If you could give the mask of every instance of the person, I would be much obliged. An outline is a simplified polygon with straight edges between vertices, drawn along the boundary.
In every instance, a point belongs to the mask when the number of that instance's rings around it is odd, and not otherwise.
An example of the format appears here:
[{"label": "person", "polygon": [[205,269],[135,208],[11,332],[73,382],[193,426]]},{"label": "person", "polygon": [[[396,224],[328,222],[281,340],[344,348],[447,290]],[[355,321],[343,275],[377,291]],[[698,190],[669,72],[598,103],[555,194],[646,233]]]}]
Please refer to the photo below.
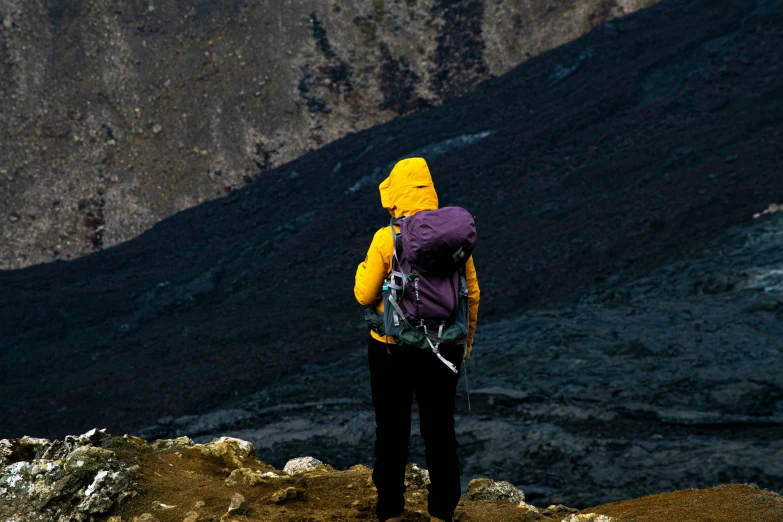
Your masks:
[{"label": "person", "polygon": [[[382,336],[371,329],[368,350],[371,391],[376,420],[375,463],[372,478],[378,493],[376,513],[380,521],[400,521],[404,508],[404,481],[411,427],[411,405],[415,393],[420,415],[420,431],[425,443],[426,462],[430,475],[428,511],[432,521],[450,521],[461,496],[460,474],[454,418],[455,397],[459,375],[441,362],[431,350],[397,345],[391,337]],[[418,212],[438,209],[438,199],[427,163],[423,158],[409,158],[398,162],[389,175],[379,186],[382,205],[393,218],[408,217]],[[382,285],[391,275],[394,246],[391,230],[388,226],[376,231],[364,261],[357,268],[354,292],[360,305],[372,306],[383,315]],[[440,353],[459,369],[471,352],[476,325],[480,293],[472,255],[465,264],[469,303],[469,329],[467,345],[440,345]]]}]

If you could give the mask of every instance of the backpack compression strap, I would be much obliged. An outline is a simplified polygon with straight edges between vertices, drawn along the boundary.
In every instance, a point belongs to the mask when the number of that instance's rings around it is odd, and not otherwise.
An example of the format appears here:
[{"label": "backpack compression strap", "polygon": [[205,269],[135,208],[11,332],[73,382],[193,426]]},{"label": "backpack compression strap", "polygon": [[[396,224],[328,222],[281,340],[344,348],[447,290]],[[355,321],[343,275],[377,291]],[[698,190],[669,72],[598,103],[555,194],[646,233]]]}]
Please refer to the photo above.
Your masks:
[{"label": "backpack compression strap", "polygon": [[456,366],[449,361],[439,352],[438,348],[442,339],[442,334],[444,326],[444,323],[441,323],[439,327],[437,338],[440,340],[434,343],[427,334],[428,334],[426,325],[422,325],[424,328],[425,337],[430,346],[437,357],[445,364],[450,368],[453,373],[458,373]]},{"label": "backpack compression strap", "polygon": [[[404,216],[400,218],[392,218],[390,222],[390,227],[393,240],[394,249],[393,254],[391,275],[389,284],[390,292],[390,302],[394,305],[393,318],[395,326],[400,326],[400,320],[405,321],[405,318],[397,303],[397,291],[399,290],[404,293],[406,282],[405,274],[400,270],[395,270],[395,259],[397,267],[401,265],[397,250],[397,245],[399,236],[395,230],[394,225],[404,220]],[[401,285],[396,283],[396,277],[400,277]]]},{"label": "backpack compression strap", "polygon": [[[422,325],[424,332],[424,336],[435,355],[455,373],[458,373],[456,366],[443,357],[438,348],[442,341],[442,334],[445,323],[441,323],[438,332],[437,336],[434,335],[428,332],[426,325]],[[405,317],[394,296],[389,294],[389,304],[391,304],[394,309],[395,317],[395,325],[397,325],[397,317],[400,317],[404,323],[415,330],[408,322]]]}]

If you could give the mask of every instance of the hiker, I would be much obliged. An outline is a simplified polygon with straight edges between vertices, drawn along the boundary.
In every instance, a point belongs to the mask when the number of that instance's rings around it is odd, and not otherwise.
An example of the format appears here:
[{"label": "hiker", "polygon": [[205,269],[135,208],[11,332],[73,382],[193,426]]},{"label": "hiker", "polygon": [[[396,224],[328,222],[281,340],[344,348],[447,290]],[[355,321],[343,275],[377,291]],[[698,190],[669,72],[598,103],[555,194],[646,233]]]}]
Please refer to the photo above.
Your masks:
[{"label": "hiker", "polygon": [[[379,335],[380,328],[371,328],[368,350],[371,390],[376,419],[375,461],[372,477],[378,492],[377,515],[380,521],[400,521],[404,510],[405,474],[411,425],[411,410],[414,393],[419,407],[421,434],[425,443],[426,464],[430,474],[428,509],[432,521],[451,521],[461,495],[460,473],[454,424],[455,397],[460,367],[470,355],[476,324],[479,300],[479,289],[472,257],[458,259],[464,300],[466,324],[463,328],[461,344],[440,343],[456,326],[444,332],[427,331],[426,337],[416,332],[424,348],[397,343],[392,335]],[[392,231],[399,233],[404,225],[412,223],[411,217],[421,212],[418,218],[435,214],[430,212],[438,209],[438,199],[428,167],[423,158],[409,158],[398,162],[389,175],[379,186],[382,206],[390,213],[394,224],[383,228],[375,234],[366,257],[357,269],[354,292],[359,304],[370,307],[368,313],[386,317],[387,327],[391,327],[388,319],[394,312],[383,305],[391,286],[399,300],[402,288],[392,275],[395,255],[405,257],[405,252],[400,253],[402,241]],[[475,243],[475,226],[470,215],[464,211],[471,223]],[[447,212],[457,207],[450,207],[437,212]],[[402,312],[395,301],[394,309]]]}]

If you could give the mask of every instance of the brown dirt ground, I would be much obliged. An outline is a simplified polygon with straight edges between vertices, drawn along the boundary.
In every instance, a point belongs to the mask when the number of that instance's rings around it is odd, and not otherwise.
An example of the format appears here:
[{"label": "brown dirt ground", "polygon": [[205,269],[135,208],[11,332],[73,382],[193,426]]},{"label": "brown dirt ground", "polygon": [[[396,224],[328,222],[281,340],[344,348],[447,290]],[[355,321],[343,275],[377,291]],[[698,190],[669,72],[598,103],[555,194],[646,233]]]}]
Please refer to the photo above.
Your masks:
[{"label": "brown dirt ground", "polygon": [[[372,469],[359,465],[341,472],[325,466],[293,477],[274,478],[252,486],[227,486],[224,481],[235,467],[218,457],[204,456],[197,449],[178,446],[161,450],[146,445],[137,447],[140,469],[136,495],[116,513],[125,521],[135,521],[147,512],[161,522],[182,522],[190,512],[195,511],[200,521],[219,520],[225,515],[233,495],[238,492],[244,496],[249,507],[246,514],[223,518],[237,522],[260,521],[303,521],[310,522],[375,520],[376,491],[370,479]],[[598,513],[615,517],[622,522],[783,522],[783,496],[750,485],[731,484],[700,490],[693,489],[655,495],[585,509],[581,513]],[[514,505],[462,499],[457,509],[455,520],[461,522],[523,522],[527,520],[527,511]],[[427,491],[413,486],[406,493],[405,522],[428,522],[426,506]],[[289,487],[297,489],[296,498],[277,504],[272,499],[273,493]],[[284,473],[251,457],[244,466],[257,471]],[[175,507],[163,510],[154,508],[157,502]],[[541,517],[541,522],[561,520],[557,518]]]},{"label": "brown dirt ground", "polygon": [[[116,513],[125,521],[130,521],[148,512],[161,522],[181,522],[190,511],[198,512],[200,521],[220,519],[226,513],[232,497],[237,492],[244,496],[250,508],[245,515],[229,517],[233,521],[305,521],[310,522],[375,520],[376,491],[370,479],[372,469],[358,465],[342,472],[324,467],[292,477],[273,479],[255,485],[230,487],[224,483],[231,471],[225,462],[216,457],[205,457],[196,449],[176,447],[165,450],[155,450],[148,445],[139,449],[140,472],[136,495]],[[526,511],[513,504],[500,504],[462,499],[454,519],[463,522],[524,522]],[[406,522],[429,521],[426,504],[427,490],[412,486],[406,493],[406,510],[404,518]],[[271,498],[275,492],[292,486],[297,492],[297,497],[277,505]],[[245,465],[255,471],[284,473],[255,459]],[[176,507],[164,510],[153,508],[156,502]],[[545,517],[541,521],[553,520]]]},{"label": "brown dirt ground", "polygon": [[776,522],[783,521],[783,496],[746,484],[729,484],[706,489],[692,489],[653,495],[637,499],[617,502],[583,510],[582,513],[598,513],[616,517],[623,522],[659,522],[663,521],[682,522]]}]

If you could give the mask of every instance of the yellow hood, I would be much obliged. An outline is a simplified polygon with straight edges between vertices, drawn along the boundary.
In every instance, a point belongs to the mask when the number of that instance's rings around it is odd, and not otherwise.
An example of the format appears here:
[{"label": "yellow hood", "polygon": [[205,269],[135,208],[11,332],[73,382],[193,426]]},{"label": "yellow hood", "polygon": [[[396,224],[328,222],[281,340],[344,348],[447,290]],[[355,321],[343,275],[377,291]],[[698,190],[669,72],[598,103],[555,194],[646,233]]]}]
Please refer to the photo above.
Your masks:
[{"label": "yellow hood", "polygon": [[434,210],[438,208],[438,199],[428,166],[423,158],[409,158],[400,161],[395,165],[390,174],[379,186],[382,206],[388,210],[393,217],[409,216],[419,211]]}]

